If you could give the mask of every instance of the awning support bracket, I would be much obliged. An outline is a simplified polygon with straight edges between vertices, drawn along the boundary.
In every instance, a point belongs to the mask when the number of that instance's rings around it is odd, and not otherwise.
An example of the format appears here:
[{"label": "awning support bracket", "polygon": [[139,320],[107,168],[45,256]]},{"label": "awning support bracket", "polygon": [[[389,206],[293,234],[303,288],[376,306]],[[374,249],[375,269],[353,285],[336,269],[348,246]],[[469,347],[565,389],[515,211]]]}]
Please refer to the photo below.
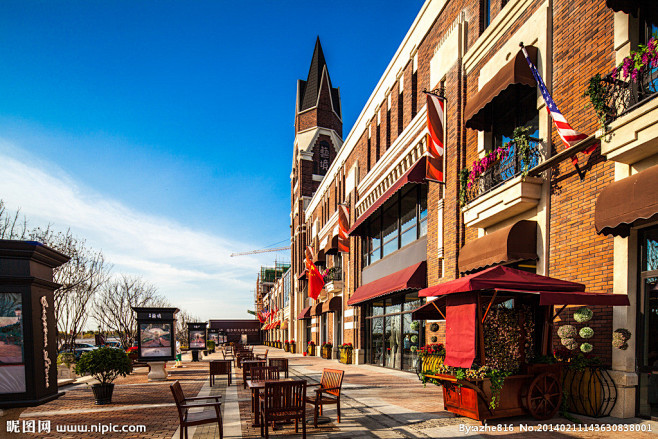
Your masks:
[{"label": "awning support bracket", "polygon": [[491,300],[482,318],[482,324],[485,321],[489,311],[496,298],[497,292],[499,291],[495,290]]},{"label": "awning support bracket", "polygon": [[443,314],[437,305],[436,305],[435,301],[433,301],[431,302],[436,309],[443,318],[445,321],[446,319],[446,318],[444,314],[444,312]]}]

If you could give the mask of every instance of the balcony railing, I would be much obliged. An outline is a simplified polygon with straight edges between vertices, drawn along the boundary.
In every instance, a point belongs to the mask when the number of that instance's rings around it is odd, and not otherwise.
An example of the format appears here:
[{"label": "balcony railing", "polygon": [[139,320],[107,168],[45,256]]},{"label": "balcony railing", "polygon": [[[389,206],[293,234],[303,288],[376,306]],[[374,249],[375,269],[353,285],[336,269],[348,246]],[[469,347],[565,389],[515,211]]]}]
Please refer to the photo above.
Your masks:
[{"label": "balcony railing", "polygon": [[616,119],[642,105],[648,101],[658,96],[658,68],[647,68],[628,76],[628,81],[620,79],[611,74],[604,76],[596,75],[590,82],[590,89],[587,93],[601,122],[605,127]]},{"label": "balcony railing", "polygon": [[337,267],[336,267],[329,269],[329,271],[325,277],[325,283],[333,282],[338,281],[342,281],[343,274],[342,273],[342,269]]},{"label": "balcony railing", "polygon": [[507,147],[504,156],[499,159],[492,164],[485,170],[474,178],[461,183],[466,187],[460,188],[463,192],[462,199],[462,204],[466,204],[502,185],[505,182],[528,171],[542,161],[541,146],[540,139],[532,138],[528,138],[528,147],[527,157],[521,154],[515,142],[510,142]]}]

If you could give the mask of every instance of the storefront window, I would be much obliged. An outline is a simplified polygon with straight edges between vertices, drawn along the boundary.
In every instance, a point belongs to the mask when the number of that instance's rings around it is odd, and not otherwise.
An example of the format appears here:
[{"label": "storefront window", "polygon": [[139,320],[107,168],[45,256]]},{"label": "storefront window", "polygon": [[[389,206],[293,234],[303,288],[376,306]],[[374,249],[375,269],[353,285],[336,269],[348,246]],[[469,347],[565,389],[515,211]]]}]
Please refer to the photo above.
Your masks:
[{"label": "storefront window", "polygon": [[415,370],[417,359],[417,352],[423,329],[423,324],[412,325],[411,312],[422,305],[422,299],[418,298],[417,291],[405,294],[401,294],[368,304],[367,319],[369,332],[367,348],[369,352],[368,358],[372,364],[391,368],[411,371]]},{"label": "storefront window", "polygon": [[25,369],[24,358],[24,340],[22,310],[22,301],[20,293],[0,293],[0,394],[13,393],[22,393],[26,391]]},{"label": "storefront window", "polygon": [[368,236],[363,239],[363,256],[364,265],[369,265],[407,245],[427,234],[427,185],[418,184],[413,185],[393,196],[383,207],[380,212],[375,213],[368,221]]}]

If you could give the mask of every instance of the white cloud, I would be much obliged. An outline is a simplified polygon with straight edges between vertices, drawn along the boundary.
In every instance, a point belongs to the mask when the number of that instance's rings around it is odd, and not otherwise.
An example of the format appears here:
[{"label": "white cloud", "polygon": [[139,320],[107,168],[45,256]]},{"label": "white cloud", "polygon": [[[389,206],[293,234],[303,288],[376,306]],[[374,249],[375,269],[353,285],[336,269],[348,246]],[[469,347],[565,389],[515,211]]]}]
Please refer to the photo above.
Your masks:
[{"label": "white cloud", "polygon": [[232,258],[228,255],[234,251],[253,248],[257,245],[192,229],[169,219],[131,209],[117,200],[89,189],[58,167],[30,156],[16,146],[0,140],[0,161],[2,172],[0,180],[0,196],[11,210],[21,209],[31,227],[50,224],[56,229],[64,230],[69,228],[77,235],[86,239],[91,248],[102,250],[114,267],[114,273],[139,274],[153,284],[176,306],[183,308],[205,320],[212,318],[249,318],[245,310],[253,308],[253,295],[258,267],[271,264],[273,254]]}]

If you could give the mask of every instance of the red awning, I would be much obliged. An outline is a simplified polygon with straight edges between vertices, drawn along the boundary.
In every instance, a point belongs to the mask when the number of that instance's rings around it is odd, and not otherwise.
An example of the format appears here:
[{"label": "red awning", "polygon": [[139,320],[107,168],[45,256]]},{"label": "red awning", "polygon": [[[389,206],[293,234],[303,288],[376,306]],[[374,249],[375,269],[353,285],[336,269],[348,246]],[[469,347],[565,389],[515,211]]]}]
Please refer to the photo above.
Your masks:
[{"label": "red awning", "polygon": [[348,235],[359,235],[358,230],[365,220],[369,217],[402,187],[408,183],[426,183],[425,177],[426,173],[425,166],[425,157],[423,157],[415,164],[401,177],[380,197],[357,219],[348,232]]},{"label": "red awning", "polygon": [[366,284],[359,287],[348,301],[348,305],[352,306],[398,291],[410,289],[421,289],[427,284],[427,263],[424,261]]},{"label": "red awning", "polygon": [[309,307],[304,308],[297,317],[297,321],[298,320],[310,319],[311,317],[310,313],[311,309],[311,306],[307,306]]},{"label": "red awning", "polygon": [[497,289],[531,291],[551,291],[582,292],[586,290],[583,284],[556,279],[519,270],[504,266],[495,266],[467,276],[421,290],[418,296],[423,297],[439,296],[453,293]]}]

